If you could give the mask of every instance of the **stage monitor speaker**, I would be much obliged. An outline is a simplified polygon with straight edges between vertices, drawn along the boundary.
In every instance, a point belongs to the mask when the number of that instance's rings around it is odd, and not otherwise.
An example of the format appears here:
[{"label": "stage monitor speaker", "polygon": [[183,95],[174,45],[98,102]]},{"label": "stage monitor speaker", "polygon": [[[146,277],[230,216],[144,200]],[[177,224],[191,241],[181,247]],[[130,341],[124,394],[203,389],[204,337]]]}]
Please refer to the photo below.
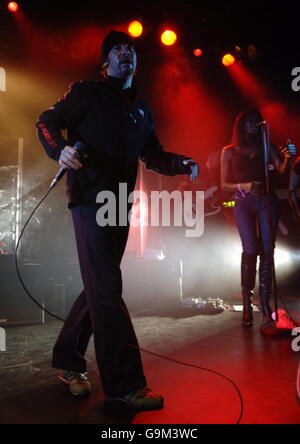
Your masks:
[{"label": "stage monitor speaker", "polygon": [[[23,325],[43,322],[43,311],[34,304],[34,303],[25,292],[19,281],[14,265],[4,265],[2,260],[0,267],[0,280],[1,284],[0,297],[0,318],[2,322],[2,325],[9,324],[13,325],[21,324]],[[40,265],[32,264],[30,265],[22,266],[22,275],[25,283],[29,290],[38,301],[39,303],[43,303],[44,282],[45,282],[43,269]]]}]

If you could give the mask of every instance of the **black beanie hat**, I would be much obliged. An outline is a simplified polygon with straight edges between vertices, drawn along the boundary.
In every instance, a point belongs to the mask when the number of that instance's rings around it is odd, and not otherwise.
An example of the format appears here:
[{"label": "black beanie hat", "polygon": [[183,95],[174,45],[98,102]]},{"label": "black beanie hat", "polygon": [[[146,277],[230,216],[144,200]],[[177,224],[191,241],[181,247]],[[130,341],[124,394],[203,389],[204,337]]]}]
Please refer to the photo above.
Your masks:
[{"label": "black beanie hat", "polygon": [[133,46],[134,46],[134,44],[132,38],[127,34],[126,33],[113,30],[111,30],[106,36],[103,41],[101,48],[102,63],[106,63],[108,55],[112,48],[118,44],[127,43]]}]

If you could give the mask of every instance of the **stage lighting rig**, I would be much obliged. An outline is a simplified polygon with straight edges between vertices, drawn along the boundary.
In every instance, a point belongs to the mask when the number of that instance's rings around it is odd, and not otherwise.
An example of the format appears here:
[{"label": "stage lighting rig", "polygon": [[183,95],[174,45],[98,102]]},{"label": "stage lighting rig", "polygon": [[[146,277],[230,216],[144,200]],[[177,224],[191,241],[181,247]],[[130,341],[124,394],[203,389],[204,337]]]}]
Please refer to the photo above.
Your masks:
[{"label": "stage lighting rig", "polygon": [[203,50],[199,48],[195,49],[194,49],[193,53],[195,57],[201,57],[203,54]]},{"label": "stage lighting rig", "polygon": [[236,60],[235,56],[234,56],[230,53],[228,53],[224,55],[222,59],[222,62],[224,66],[229,67],[235,64]]},{"label": "stage lighting rig", "polygon": [[131,21],[128,27],[128,32],[132,38],[140,38],[143,33],[143,26],[141,22],[137,20]]},{"label": "stage lighting rig", "polygon": [[175,31],[171,29],[165,29],[161,34],[161,41],[164,46],[168,46],[168,47],[172,46],[176,43],[177,39],[177,35]]},{"label": "stage lighting rig", "polygon": [[16,2],[9,2],[7,6],[7,7],[10,12],[15,13],[19,10],[19,4]]}]

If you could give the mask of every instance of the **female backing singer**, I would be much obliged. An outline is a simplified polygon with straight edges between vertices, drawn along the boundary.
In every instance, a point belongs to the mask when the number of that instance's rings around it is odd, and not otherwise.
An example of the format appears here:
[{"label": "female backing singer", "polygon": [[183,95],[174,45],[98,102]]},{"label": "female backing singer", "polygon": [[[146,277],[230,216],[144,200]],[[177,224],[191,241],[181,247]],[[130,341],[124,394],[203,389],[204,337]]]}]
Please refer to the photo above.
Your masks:
[{"label": "female backing singer", "polygon": [[[241,239],[243,248],[241,267],[241,272],[243,303],[243,326],[248,327],[253,327],[253,316],[252,299],[254,292],[256,277],[257,256],[260,256],[259,276],[260,280],[260,297],[264,323],[273,323],[270,302],[272,287],[275,243],[279,216],[277,197],[271,185],[270,190],[271,230],[269,224],[267,187],[265,173],[264,150],[260,127],[263,117],[257,109],[246,109],[237,116],[233,131],[232,144],[223,148],[221,160],[221,182],[223,190],[235,192],[235,203],[234,215]],[[279,151],[274,145],[270,144],[270,156],[269,171],[277,170],[281,175],[289,168],[291,156],[295,154],[296,150],[295,146],[290,143]]]}]

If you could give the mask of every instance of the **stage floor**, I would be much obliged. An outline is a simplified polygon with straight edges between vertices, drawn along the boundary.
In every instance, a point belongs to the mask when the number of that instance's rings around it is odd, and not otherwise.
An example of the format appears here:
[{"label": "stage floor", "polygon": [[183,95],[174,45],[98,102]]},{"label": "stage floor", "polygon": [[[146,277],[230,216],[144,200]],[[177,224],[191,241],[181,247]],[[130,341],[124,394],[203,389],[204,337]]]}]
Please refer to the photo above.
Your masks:
[{"label": "stage floor", "polygon": [[[66,388],[56,382],[56,372],[50,366],[52,346],[61,327],[60,322],[54,321],[42,325],[7,328],[7,352],[0,352],[0,372],[1,382],[0,405],[0,424],[217,424],[235,424],[239,416],[240,402],[237,393],[229,383],[218,376],[199,369],[185,366],[143,353],[144,364],[149,386],[166,397],[164,410],[136,415],[124,405],[107,405],[103,403],[103,394],[96,367],[92,342],[88,351],[89,373],[93,386],[93,393],[88,400],[71,399]],[[261,314],[256,314],[256,324],[252,331],[241,328],[241,313],[226,312],[214,316],[190,315],[183,311],[175,315],[159,315],[152,312],[133,313],[133,320],[141,347],[187,363],[221,372],[237,384],[243,396],[245,408],[242,424],[300,424],[300,407],[296,398],[296,379],[299,357],[291,348],[292,338],[262,337],[259,330]]]}]

